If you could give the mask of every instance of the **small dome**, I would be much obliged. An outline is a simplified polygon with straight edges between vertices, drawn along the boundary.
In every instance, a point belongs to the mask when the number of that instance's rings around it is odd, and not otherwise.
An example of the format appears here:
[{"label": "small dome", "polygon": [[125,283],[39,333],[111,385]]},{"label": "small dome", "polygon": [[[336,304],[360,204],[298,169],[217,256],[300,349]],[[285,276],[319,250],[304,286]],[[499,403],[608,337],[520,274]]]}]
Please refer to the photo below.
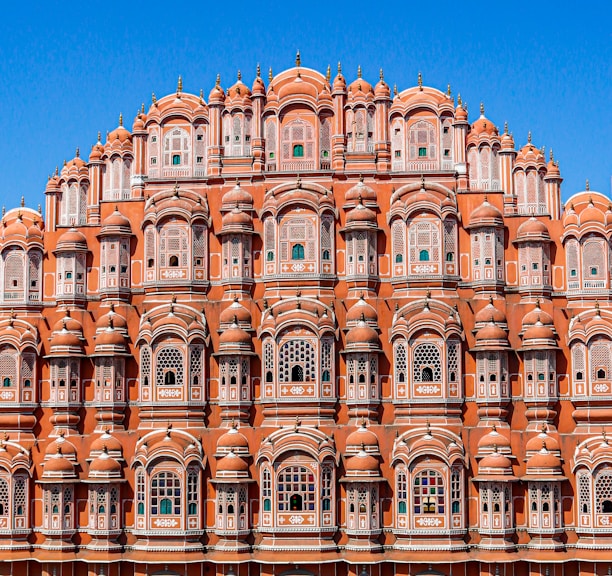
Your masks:
[{"label": "small dome", "polygon": [[131,135],[129,131],[123,126],[123,120],[122,115],[120,115],[119,126],[108,134],[107,141],[111,143],[117,140],[121,143],[131,141]]},{"label": "small dome", "polygon": [[487,323],[492,321],[497,324],[505,325],[507,321],[505,313],[494,305],[492,299],[490,299],[488,304],[483,308],[476,313],[474,319],[476,324],[482,324]]},{"label": "small dome", "polygon": [[376,85],[374,91],[376,98],[390,98],[390,88],[384,80],[383,72],[381,68],[379,77],[380,77],[379,81]]},{"label": "small dome", "polygon": [[111,302],[110,310],[99,318],[96,324],[96,329],[99,330],[105,329],[111,325],[117,330],[123,332],[127,331],[127,321],[122,315],[115,312],[114,306]]},{"label": "small dome", "polygon": [[266,88],[264,82],[259,74],[259,68],[258,73],[253,83],[252,90],[252,95],[254,96],[256,95],[265,96],[266,92]]},{"label": "small dome", "polygon": [[92,146],[92,149],[90,153],[89,160],[91,162],[99,161],[101,158],[104,152],[104,146],[98,141],[97,143]]},{"label": "small dome", "polygon": [[379,473],[379,462],[375,457],[362,450],[356,454],[347,459],[345,466],[347,473],[357,473],[361,472],[368,473]]},{"label": "small dome", "polygon": [[358,222],[371,223],[376,224],[376,215],[373,211],[361,204],[361,198],[359,204],[349,211],[346,218],[347,225],[353,223],[360,223]]},{"label": "small dome", "polygon": [[222,200],[223,206],[240,207],[244,206],[252,208],[253,202],[253,198],[249,192],[241,187],[238,181],[235,186],[224,194]]},{"label": "small dome", "polygon": [[491,204],[485,199],[483,203],[478,206],[470,215],[468,227],[483,226],[503,226],[503,216],[499,209]]},{"label": "small dome", "polygon": [[62,234],[59,238],[57,242],[57,248],[59,249],[63,247],[68,248],[87,249],[87,242],[86,238],[80,231],[73,227],[68,230]]},{"label": "small dome", "polygon": [[220,325],[232,324],[235,318],[239,325],[247,324],[251,325],[251,315],[247,308],[245,308],[236,298],[232,304],[221,312],[219,316]]},{"label": "small dome", "polygon": [[553,320],[551,315],[541,309],[538,301],[535,308],[531,311],[526,314],[523,318],[522,324],[524,329],[529,326],[534,325],[539,322],[547,326],[553,326]]},{"label": "small dome", "polygon": [[532,216],[532,217],[527,220],[520,225],[517,231],[517,239],[531,240],[550,239],[548,230],[545,224],[541,221]]},{"label": "small dome", "polygon": [[493,427],[493,429],[482,437],[478,443],[479,452],[481,448],[496,448],[503,452],[509,451],[511,444],[510,439],[505,436],[501,434],[497,431],[496,427]]},{"label": "small dome", "polygon": [[581,226],[587,224],[592,223],[599,224],[603,225],[605,219],[603,211],[596,207],[591,198],[589,198],[589,203],[587,207],[583,210],[579,214]]},{"label": "small dome", "polygon": [[527,328],[523,335],[523,340],[539,340],[543,339],[548,340],[555,340],[555,335],[553,331],[550,327],[543,324],[543,323],[539,321],[533,325]]},{"label": "small dome", "polygon": [[219,341],[221,345],[225,344],[227,345],[234,344],[251,345],[251,337],[246,331],[239,327],[235,321],[230,327],[222,332],[220,336]]},{"label": "small dome", "polygon": [[502,341],[506,341],[507,339],[506,333],[503,329],[493,322],[490,322],[483,327],[479,329],[476,335],[476,341],[488,341],[493,340]]},{"label": "small dome", "polygon": [[301,98],[310,97],[316,101],[318,95],[316,87],[310,81],[305,81],[301,78],[301,74],[298,68],[297,74],[294,80],[280,87],[278,91],[278,95],[280,100],[291,98],[296,96]]},{"label": "small dome", "polygon": [[241,210],[237,207],[234,207],[230,212],[226,212],[222,217],[222,224],[224,228],[229,227],[252,228],[253,221],[251,215]]},{"label": "small dome", "polygon": [[558,456],[547,450],[544,445],[540,450],[531,456],[527,461],[526,467],[528,472],[532,469],[547,469],[553,471],[561,471],[561,462]]},{"label": "small dome", "polygon": [[217,442],[217,451],[220,452],[231,450],[235,452],[244,452],[248,453],[248,442],[246,438],[236,427],[232,427],[227,432],[220,436]]},{"label": "small dome", "polygon": [[509,458],[499,452],[493,452],[482,459],[479,464],[479,471],[482,475],[484,469],[487,469],[492,472],[505,471],[512,471],[512,464]]},{"label": "small dome", "polygon": [[3,237],[6,239],[10,237],[26,238],[28,228],[27,227],[20,215],[17,219],[4,228],[3,233]]},{"label": "small dome", "polygon": [[245,460],[233,452],[229,452],[228,454],[220,459],[217,464],[217,474],[224,472],[247,473],[249,469],[249,467]]},{"label": "small dome", "polygon": [[65,328],[67,330],[73,332],[82,332],[82,326],[80,322],[76,319],[70,316],[70,311],[66,311],[66,315],[55,323],[53,327],[53,332],[58,332]]},{"label": "small dome", "polygon": [[102,223],[102,228],[128,228],[131,232],[131,225],[129,219],[126,217],[119,211],[116,205],[114,210]]},{"label": "small dome", "polygon": [[50,343],[51,348],[58,347],[70,347],[74,348],[76,347],[80,348],[82,344],[80,338],[73,333],[69,332],[65,329],[63,329],[52,336]]},{"label": "small dome", "polygon": [[378,341],[379,341],[377,332],[367,324],[363,318],[362,318],[356,326],[350,329],[346,336],[346,340],[347,346],[353,345],[364,344],[378,345]]},{"label": "small dome", "polygon": [[346,81],[343,75],[342,75],[340,63],[338,63],[338,71],[336,77],[334,78],[332,90],[333,92],[340,91],[346,91]]},{"label": "small dome", "polygon": [[119,462],[108,454],[108,450],[103,450],[99,457],[95,458],[91,463],[89,469],[89,473],[90,477],[97,477],[101,476],[110,477],[117,477],[121,475],[121,466]]},{"label": "small dome", "polygon": [[356,323],[360,321],[363,317],[366,322],[374,324],[378,323],[378,315],[376,311],[361,295],[359,299],[347,312],[346,319],[347,324]]},{"label": "small dome", "polygon": [[122,454],[122,445],[120,441],[115,437],[111,435],[108,431],[106,431],[93,441],[90,448],[90,452],[103,452],[105,447],[109,453],[115,453]]},{"label": "small dome", "polygon": [[76,460],[76,454],[77,454],[75,446],[70,442],[62,435],[61,435],[48,445],[46,452],[46,456],[53,456],[59,452],[65,457],[71,460]]},{"label": "small dome", "polygon": [[485,134],[492,136],[496,136],[500,134],[497,127],[481,113],[480,117],[472,124],[471,128],[471,132],[476,135]]},{"label": "small dome", "polygon": [[74,477],[75,472],[73,463],[62,454],[61,448],[58,448],[57,453],[44,462],[44,468],[43,477]]},{"label": "small dome", "polygon": [[358,74],[358,78],[353,81],[348,87],[349,99],[351,96],[355,96],[361,93],[365,95],[373,94],[374,92],[372,85],[361,77],[361,69],[359,68]]},{"label": "small dome", "polygon": [[250,99],[251,94],[251,90],[242,82],[240,71],[238,74],[238,79],[236,83],[228,89],[226,96],[230,101],[239,100]]},{"label": "small dome", "polygon": [[346,191],[345,196],[345,201],[348,203],[353,203],[358,201],[367,205],[370,205],[377,202],[377,197],[376,192],[369,186],[364,183],[363,178],[360,178],[358,183]]},{"label": "small dome", "polygon": [[215,85],[211,91],[208,99],[209,105],[216,104],[223,104],[226,96],[224,91],[220,84],[220,78],[218,74],[217,80]]},{"label": "small dome", "polygon": [[104,331],[97,335],[96,340],[96,347],[100,346],[104,346],[125,347],[125,339],[123,335],[118,331],[109,326]]},{"label": "small dome", "polygon": [[521,163],[528,164],[544,164],[544,157],[541,151],[529,142],[520,149],[517,155],[516,160],[517,164]]},{"label": "small dome", "polygon": [[379,446],[377,435],[362,424],[359,428],[349,434],[346,441],[347,450],[352,447],[362,447],[367,451],[374,449],[377,451]]},{"label": "small dome", "polygon": [[549,435],[544,430],[529,440],[527,442],[525,446],[526,452],[535,452],[540,450],[544,446],[548,451],[557,452],[561,449],[560,448],[558,441],[553,437]]},{"label": "small dome", "polygon": [[459,103],[455,110],[455,120],[458,121],[467,121],[468,117],[468,115],[466,111],[463,107],[461,103]]}]

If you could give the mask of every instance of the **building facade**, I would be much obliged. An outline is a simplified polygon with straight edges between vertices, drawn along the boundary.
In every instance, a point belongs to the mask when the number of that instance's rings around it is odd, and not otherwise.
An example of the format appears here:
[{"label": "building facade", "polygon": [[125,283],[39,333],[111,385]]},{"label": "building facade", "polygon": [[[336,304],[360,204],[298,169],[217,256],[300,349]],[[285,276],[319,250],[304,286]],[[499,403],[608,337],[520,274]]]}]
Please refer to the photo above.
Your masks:
[{"label": "building facade", "polygon": [[590,575],[612,574],[612,451],[607,434],[612,431],[612,202],[588,187],[561,206],[559,165],[530,141],[518,148],[507,128],[500,132],[483,112],[471,123],[460,99],[422,84],[397,93],[381,77],[374,87],[358,74],[352,82],[300,66],[262,80],[259,69],[251,89],[239,80],[225,91],[218,80],[207,99],[178,90],[140,110],[130,131],[123,123],[94,145],[87,161],[77,154],[47,181],[45,217],[23,204],[4,213],[0,227],[0,574],[122,576],[162,574],[243,576]]}]

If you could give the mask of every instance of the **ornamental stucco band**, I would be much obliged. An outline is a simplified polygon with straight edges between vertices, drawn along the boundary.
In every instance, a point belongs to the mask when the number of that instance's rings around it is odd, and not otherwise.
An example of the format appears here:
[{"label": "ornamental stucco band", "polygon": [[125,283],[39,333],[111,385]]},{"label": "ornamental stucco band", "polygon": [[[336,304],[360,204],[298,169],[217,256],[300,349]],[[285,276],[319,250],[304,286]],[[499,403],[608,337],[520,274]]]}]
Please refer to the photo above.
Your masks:
[{"label": "ornamental stucco band", "polygon": [[109,576],[159,574],[254,576],[303,575],[372,576],[429,574],[569,576],[612,572],[612,452],[607,437],[612,425],[612,207],[608,198],[586,188],[561,205],[559,165],[529,140],[518,150],[506,126],[502,134],[484,111],[471,123],[461,100],[422,83],[398,93],[381,78],[374,87],[360,75],[348,85],[339,67],[335,79],[298,64],[264,82],[259,71],[250,89],[240,79],[226,92],[218,79],[207,101],[182,89],[142,107],[130,130],[122,124],[94,144],[88,161],[77,154],[47,181],[45,215],[22,205],[4,212],[0,226],[0,573],[52,576],[81,573]]}]

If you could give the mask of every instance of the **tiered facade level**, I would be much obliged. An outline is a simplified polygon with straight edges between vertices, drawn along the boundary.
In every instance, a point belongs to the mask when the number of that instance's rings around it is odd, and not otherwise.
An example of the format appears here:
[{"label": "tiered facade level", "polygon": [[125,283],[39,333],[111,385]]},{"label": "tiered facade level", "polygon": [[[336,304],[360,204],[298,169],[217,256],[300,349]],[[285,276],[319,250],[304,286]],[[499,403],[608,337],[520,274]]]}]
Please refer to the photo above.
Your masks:
[{"label": "tiered facade level", "polygon": [[258,73],[251,90],[240,80],[225,92],[218,81],[207,100],[178,90],[139,112],[130,131],[122,124],[93,146],[88,162],[78,155],[48,180],[45,216],[22,205],[3,214],[0,235],[0,573],[54,576],[160,574],[237,576],[543,575],[611,574],[612,567],[612,451],[606,431],[612,432],[612,206],[605,196],[589,190],[575,194],[561,210],[559,166],[529,141],[517,151],[507,128],[502,134],[483,114],[470,124],[466,109],[448,94],[421,84],[393,95],[382,77],[374,87],[360,76],[348,85],[339,69],[335,79],[299,65],[264,82]]}]

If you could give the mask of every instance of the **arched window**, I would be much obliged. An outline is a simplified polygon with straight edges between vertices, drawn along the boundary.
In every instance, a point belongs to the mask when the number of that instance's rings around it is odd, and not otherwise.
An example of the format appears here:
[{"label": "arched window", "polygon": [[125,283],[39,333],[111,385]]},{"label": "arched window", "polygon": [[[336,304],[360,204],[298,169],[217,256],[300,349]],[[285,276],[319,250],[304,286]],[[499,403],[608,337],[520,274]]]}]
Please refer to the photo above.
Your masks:
[{"label": "arched window", "polygon": [[297,158],[301,158],[304,157],[304,148],[303,144],[295,144],[293,147],[293,157]]},{"label": "arched window", "polygon": [[282,469],[279,473],[277,485],[278,507],[279,511],[314,511],[316,502],[316,485],[314,473],[309,469],[303,466],[290,466]]},{"label": "arched window", "polygon": [[164,139],[164,166],[177,168],[183,165],[188,165],[190,161],[190,137],[187,131],[180,128],[174,128],[165,134]]},{"label": "arched window", "polygon": [[294,244],[292,248],[292,259],[295,260],[303,260],[305,256],[304,247],[302,244]]},{"label": "arched window", "polygon": [[262,474],[262,484],[261,486],[263,502],[263,508],[264,512],[271,512],[271,501],[272,493],[271,474],[269,468],[264,468]]},{"label": "arched window", "polygon": [[445,494],[443,478],[441,474],[434,470],[423,470],[415,475],[413,483],[413,510],[415,514],[445,514]]},{"label": "arched window", "polygon": [[179,348],[173,347],[167,347],[160,349],[156,356],[156,385],[174,385],[178,383],[181,386],[184,381],[184,362],[183,353]]},{"label": "arched window", "polygon": [[429,261],[430,257],[429,256],[429,251],[427,250],[420,250],[419,255],[419,261]]},{"label": "arched window", "polygon": [[316,356],[315,346],[309,340],[299,339],[294,339],[283,343],[280,348],[278,357],[279,361],[279,382],[315,382],[317,379],[317,370],[318,364]]},{"label": "arched window", "polygon": [[304,371],[302,366],[298,365],[292,367],[291,373],[291,377],[292,381],[299,382],[305,381],[304,380]]},{"label": "arched window", "polygon": [[597,473],[595,480],[595,500],[596,512],[602,514],[612,514],[612,469],[604,468]]},{"label": "arched window", "polygon": [[152,515],[181,515],[181,503],[182,493],[180,480],[178,476],[171,472],[164,471],[154,475],[151,481],[150,502]]},{"label": "arched window", "polygon": [[413,378],[415,382],[442,382],[442,370],[440,349],[435,344],[427,342],[416,346],[413,352]]}]

